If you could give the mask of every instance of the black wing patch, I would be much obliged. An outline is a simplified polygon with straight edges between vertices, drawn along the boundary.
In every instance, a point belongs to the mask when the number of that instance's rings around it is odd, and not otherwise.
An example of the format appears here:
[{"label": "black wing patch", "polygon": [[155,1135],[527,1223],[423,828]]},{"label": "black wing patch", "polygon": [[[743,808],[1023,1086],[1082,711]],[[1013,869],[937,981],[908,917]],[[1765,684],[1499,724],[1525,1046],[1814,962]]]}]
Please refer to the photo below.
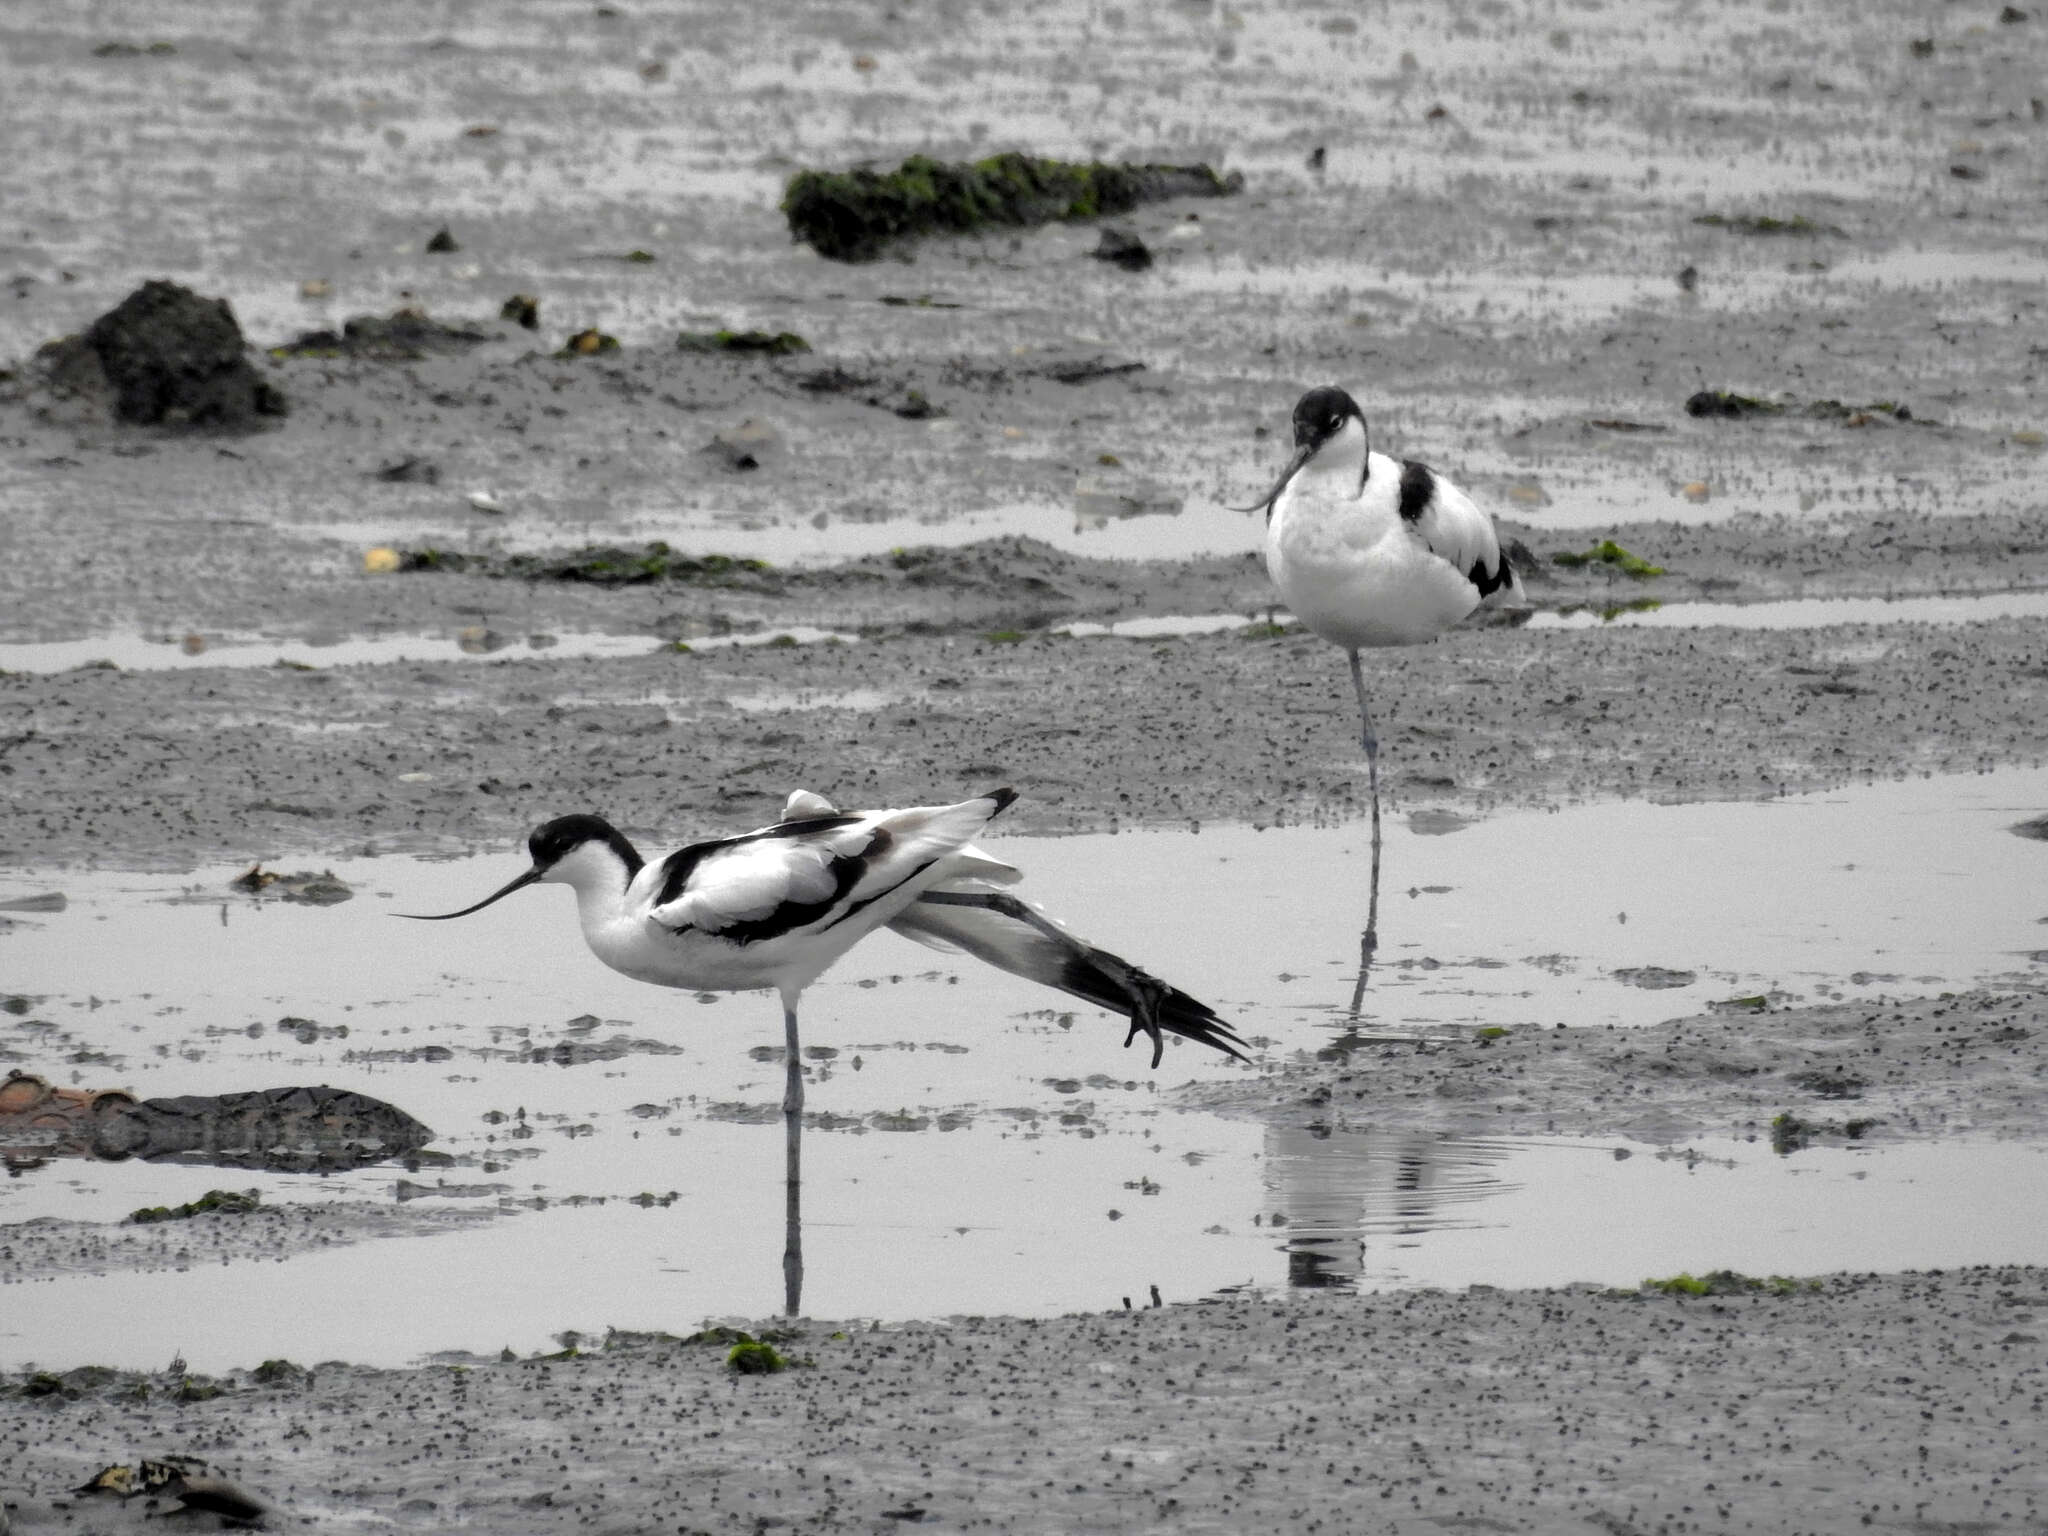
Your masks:
[{"label": "black wing patch", "polygon": [[1498,557],[1497,565],[1491,573],[1487,571],[1483,560],[1475,563],[1468,574],[1482,599],[1497,590],[1507,587],[1515,577],[1508,556],[1503,552]]},{"label": "black wing patch", "polygon": [[1435,497],[1436,476],[1428,466],[1414,461],[1403,461],[1399,489],[1398,511],[1401,517],[1410,524],[1418,521],[1424,510]]}]

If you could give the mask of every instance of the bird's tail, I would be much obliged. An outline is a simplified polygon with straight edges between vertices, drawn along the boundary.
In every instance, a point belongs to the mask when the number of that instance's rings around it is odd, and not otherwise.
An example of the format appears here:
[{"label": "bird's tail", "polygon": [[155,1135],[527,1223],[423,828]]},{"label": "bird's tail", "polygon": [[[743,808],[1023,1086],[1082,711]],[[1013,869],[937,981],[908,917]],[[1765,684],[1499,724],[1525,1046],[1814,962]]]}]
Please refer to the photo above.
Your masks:
[{"label": "bird's tail", "polygon": [[1002,969],[1074,995],[1132,1020],[1126,1046],[1142,1031],[1151,1037],[1155,1070],[1163,1057],[1163,1032],[1180,1036],[1245,1061],[1244,1040],[1208,1006],[1118,956],[1064,931],[1064,927],[1017,898],[976,880],[957,880],[927,892],[888,925],[898,933],[936,948],[964,951]]},{"label": "bird's tail", "polygon": [[1528,606],[1528,598],[1522,582],[1518,567],[1534,558],[1519,539],[1498,552],[1498,569],[1489,577],[1481,571],[1474,574],[1482,593],[1481,608],[1519,608]]}]

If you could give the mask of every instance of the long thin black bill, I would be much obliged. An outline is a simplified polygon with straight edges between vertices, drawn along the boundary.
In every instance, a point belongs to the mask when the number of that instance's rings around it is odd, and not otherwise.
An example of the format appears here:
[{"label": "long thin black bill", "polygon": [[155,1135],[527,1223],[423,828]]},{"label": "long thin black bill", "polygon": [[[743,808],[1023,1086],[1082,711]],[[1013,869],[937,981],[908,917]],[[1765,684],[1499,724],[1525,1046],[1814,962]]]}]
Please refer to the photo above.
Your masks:
[{"label": "long thin black bill", "polygon": [[1268,493],[1257,501],[1247,506],[1226,508],[1230,510],[1245,513],[1264,511],[1270,516],[1273,506],[1292,478],[1313,455],[1316,450],[1311,446],[1299,447]]},{"label": "long thin black bill", "polygon": [[443,914],[394,914],[418,920],[447,920],[472,914],[492,904],[513,892],[537,881],[542,877],[543,871],[537,866],[521,874],[496,892],[473,905],[454,912]]}]

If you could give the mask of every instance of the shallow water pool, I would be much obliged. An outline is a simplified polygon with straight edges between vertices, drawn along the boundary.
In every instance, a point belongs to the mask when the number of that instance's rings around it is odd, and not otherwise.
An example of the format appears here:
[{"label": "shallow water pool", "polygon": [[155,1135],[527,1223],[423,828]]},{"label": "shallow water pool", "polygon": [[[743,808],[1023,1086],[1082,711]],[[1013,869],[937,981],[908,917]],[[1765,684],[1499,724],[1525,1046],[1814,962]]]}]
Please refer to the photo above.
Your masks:
[{"label": "shallow water pool", "polygon": [[[772,997],[661,992],[610,974],[582,950],[566,893],[531,891],[459,923],[419,927],[391,915],[465,905],[517,872],[522,856],[507,848],[460,859],[381,858],[335,863],[357,895],[336,907],[302,906],[232,893],[226,866],[175,876],[59,871],[9,873],[0,900],[62,892],[63,910],[0,912],[0,993],[25,1000],[0,1020],[8,1060],[57,1081],[160,1096],[325,1082],[396,1103],[439,1133],[415,1163],[316,1176],[168,1164],[49,1161],[0,1183],[0,1240],[41,1216],[106,1222],[219,1187],[260,1188],[266,1201],[440,1202],[495,1213],[472,1230],[373,1240],[270,1262],[41,1279],[4,1288],[0,1362],[162,1364],[176,1349],[201,1370],[284,1356],[399,1362],[436,1349],[540,1349],[560,1328],[694,1328],[707,1317],[766,1315],[782,1303],[781,1031]],[[881,934],[806,994],[805,1311],[818,1317],[1031,1313],[1191,1299],[1230,1286],[1615,1283],[1716,1266],[1784,1274],[2048,1259],[2048,1162],[2035,1148],[1962,1142],[1774,1155],[1764,1142],[1697,1142],[1685,1158],[1613,1139],[1482,1140],[1385,1131],[1315,1134],[1177,1109],[1159,1086],[1250,1071],[1189,1045],[1170,1049],[1156,1084],[1116,1020],[1004,975]],[[1389,821],[1378,965],[1352,1018],[1366,867],[1364,828],[1210,828],[1063,839],[987,839],[1026,870],[1025,890],[1084,933],[1210,1000],[1273,1060],[1312,1052],[1352,1027],[1391,1033],[1648,1023],[1760,992],[1781,1003],[1938,991],[2043,970],[2042,845],[2007,830],[2048,805],[2048,772],[1915,780],[1756,803],[1602,805],[1464,821],[1421,812]]]}]

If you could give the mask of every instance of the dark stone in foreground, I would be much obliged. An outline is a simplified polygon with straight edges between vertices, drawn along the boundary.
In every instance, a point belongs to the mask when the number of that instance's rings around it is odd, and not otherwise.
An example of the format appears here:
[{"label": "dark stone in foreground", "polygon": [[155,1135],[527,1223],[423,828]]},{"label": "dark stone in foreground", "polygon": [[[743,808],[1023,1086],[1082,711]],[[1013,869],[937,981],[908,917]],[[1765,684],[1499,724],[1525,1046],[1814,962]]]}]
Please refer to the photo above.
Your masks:
[{"label": "dark stone in foreground", "polygon": [[[15,1072],[0,1087],[0,1143],[12,1156],[80,1158],[112,1162],[132,1158],[206,1165],[304,1170],[336,1170],[362,1166],[416,1150],[432,1139],[433,1131],[395,1106],[353,1091],[317,1085],[135,1100],[129,1093],[54,1087],[35,1075]],[[217,1203],[204,1203],[162,1215],[188,1215],[217,1208]]]},{"label": "dark stone in foreground", "polygon": [[259,417],[284,415],[289,407],[281,391],[258,375],[247,358],[244,337],[226,299],[206,299],[177,284],[152,279],[95,322],[83,336],[55,344],[51,378],[61,386],[83,394],[110,394],[115,418],[129,424],[252,429]]},{"label": "dark stone in foreground", "polygon": [[929,235],[967,233],[993,226],[1023,226],[1125,213],[1143,203],[1185,196],[1230,196],[1243,188],[1242,174],[1221,175],[1209,166],[1078,164],[1009,153],[970,163],[946,163],[915,155],[891,173],[800,171],[789,180],[782,205],[793,236],[832,260],[870,260],[892,241]]},{"label": "dark stone in foreground", "polygon": [[1135,272],[1147,270],[1153,265],[1153,254],[1140,237],[1130,231],[1118,228],[1105,228],[1101,233],[1097,247],[1091,254],[1094,258],[1111,263],[1127,271]]}]

